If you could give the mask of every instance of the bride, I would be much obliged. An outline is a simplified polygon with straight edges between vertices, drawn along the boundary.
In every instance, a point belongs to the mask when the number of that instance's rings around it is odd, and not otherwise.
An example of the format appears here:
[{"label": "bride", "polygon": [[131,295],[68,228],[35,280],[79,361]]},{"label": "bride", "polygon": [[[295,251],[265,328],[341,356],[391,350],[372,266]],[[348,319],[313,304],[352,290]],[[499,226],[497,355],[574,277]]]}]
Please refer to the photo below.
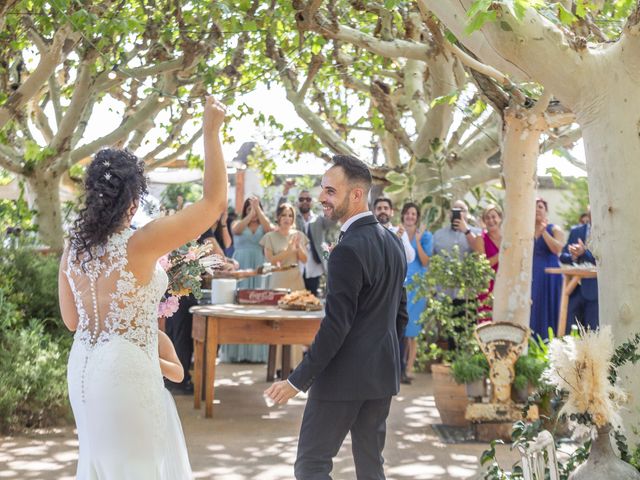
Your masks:
[{"label": "bride", "polygon": [[79,438],[79,456],[77,478],[83,480],[181,480],[191,477],[185,444],[174,403],[164,389],[158,347],[157,309],[159,301],[167,286],[167,276],[157,262],[161,256],[197,237],[219,218],[227,205],[227,177],[219,136],[225,113],[224,106],[209,96],[205,102],[203,126],[205,161],[202,199],[171,216],[158,219],[137,230],[130,229],[130,222],[147,190],[142,161],[126,150],[106,149],[98,152],[87,169],[85,183],[86,199],[61,260],[59,279],[59,300],[64,323],[75,335],[68,363],[68,389]]}]

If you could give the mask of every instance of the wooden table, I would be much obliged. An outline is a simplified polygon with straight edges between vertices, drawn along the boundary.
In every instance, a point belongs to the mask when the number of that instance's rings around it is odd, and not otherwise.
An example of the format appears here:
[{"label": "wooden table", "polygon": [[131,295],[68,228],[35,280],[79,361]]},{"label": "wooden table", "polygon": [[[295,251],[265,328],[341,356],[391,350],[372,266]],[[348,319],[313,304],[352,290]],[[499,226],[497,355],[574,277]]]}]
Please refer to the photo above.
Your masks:
[{"label": "wooden table", "polygon": [[194,341],[194,408],[200,409],[204,379],[205,401],[205,417],[209,418],[213,415],[214,385],[217,350],[219,344],[256,344],[285,345],[298,344],[307,345],[312,342],[319,328],[324,312],[286,311],[274,306],[265,306],[222,304],[193,306],[190,310],[193,314],[192,336]]},{"label": "wooden table", "polygon": [[597,268],[565,267],[553,267],[551,268],[545,268],[545,272],[551,274],[563,274],[563,279],[560,308],[557,332],[558,337],[564,336],[566,332],[567,318],[569,298],[582,278],[597,278]]}]

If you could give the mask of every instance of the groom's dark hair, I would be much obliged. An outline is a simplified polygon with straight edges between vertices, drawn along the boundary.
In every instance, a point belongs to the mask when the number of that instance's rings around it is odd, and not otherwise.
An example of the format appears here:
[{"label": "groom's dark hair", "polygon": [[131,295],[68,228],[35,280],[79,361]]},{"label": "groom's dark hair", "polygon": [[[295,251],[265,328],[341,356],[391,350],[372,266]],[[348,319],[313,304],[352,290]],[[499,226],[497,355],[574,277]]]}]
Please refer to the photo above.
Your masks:
[{"label": "groom's dark hair", "polygon": [[360,160],[352,156],[346,155],[334,155],[332,160],[335,167],[341,167],[345,174],[350,184],[356,183],[364,188],[365,192],[369,192],[372,184],[372,176],[366,164]]}]

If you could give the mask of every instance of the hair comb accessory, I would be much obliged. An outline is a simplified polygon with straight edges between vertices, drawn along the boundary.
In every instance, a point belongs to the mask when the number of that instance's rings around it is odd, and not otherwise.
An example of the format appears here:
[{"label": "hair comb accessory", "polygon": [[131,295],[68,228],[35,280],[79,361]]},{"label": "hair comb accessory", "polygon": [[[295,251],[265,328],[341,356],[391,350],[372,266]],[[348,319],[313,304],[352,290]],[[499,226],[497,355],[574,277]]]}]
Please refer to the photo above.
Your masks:
[{"label": "hair comb accessory", "polygon": [[103,163],[104,166],[108,168],[110,166],[110,162],[106,160]]},{"label": "hair comb accessory", "polygon": [[107,173],[104,174],[104,178],[107,180],[111,180],[109,179],[113,176],[111,174],[107,172]]}]

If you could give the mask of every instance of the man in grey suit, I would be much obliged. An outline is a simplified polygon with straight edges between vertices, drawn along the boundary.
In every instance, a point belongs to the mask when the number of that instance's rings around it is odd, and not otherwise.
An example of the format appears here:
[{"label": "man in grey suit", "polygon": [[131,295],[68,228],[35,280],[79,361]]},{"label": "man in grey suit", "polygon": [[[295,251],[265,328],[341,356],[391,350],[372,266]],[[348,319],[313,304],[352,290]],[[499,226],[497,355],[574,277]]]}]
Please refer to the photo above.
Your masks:
[{"label": "man in grey suit", "polygon": [[317,334],[305,357],[286,381],[276,382],[264,392],[276,403],[284,404],[301,390],[309,393],[301,428],[294,476],[299,480],[330,480],[333,457],[337,454],[346,435],[350,432],[357,480],[384,480],[382,452],[386,435],[386,422],[392,397],[399,392],[400,360],[397,331],[405,327],[407,322],[406,297],[403,286],[407,267],[402,245],[397,236],[382,226],[368,209],[367,197],[371,186],[371,174],[364,163],[350,156],[335,155],[334,164],[323,177],[320,199],[326,217],[342,222],[340,238],[329,257],[325,315]]},{"label": "man in grey suit", "polygon": [[[335,222],[325,217],[317,216],[312,210],[312,205],[313,199],[309,190],[303,190],[299,193],[297,205],[300,214],[296,216],[296,229],[304,233],[309,239],[307,261],[303,273],[304,284],[306,289],[317,295],[321,277],[326,271],[326,261],[323,256],[322,245],[325,241],[327,232],[335,226]],[[291,186],[291,182],[286,182],[284,188],[283,195],[278,202],[278,206],[286,202],[286,197]]]}]

